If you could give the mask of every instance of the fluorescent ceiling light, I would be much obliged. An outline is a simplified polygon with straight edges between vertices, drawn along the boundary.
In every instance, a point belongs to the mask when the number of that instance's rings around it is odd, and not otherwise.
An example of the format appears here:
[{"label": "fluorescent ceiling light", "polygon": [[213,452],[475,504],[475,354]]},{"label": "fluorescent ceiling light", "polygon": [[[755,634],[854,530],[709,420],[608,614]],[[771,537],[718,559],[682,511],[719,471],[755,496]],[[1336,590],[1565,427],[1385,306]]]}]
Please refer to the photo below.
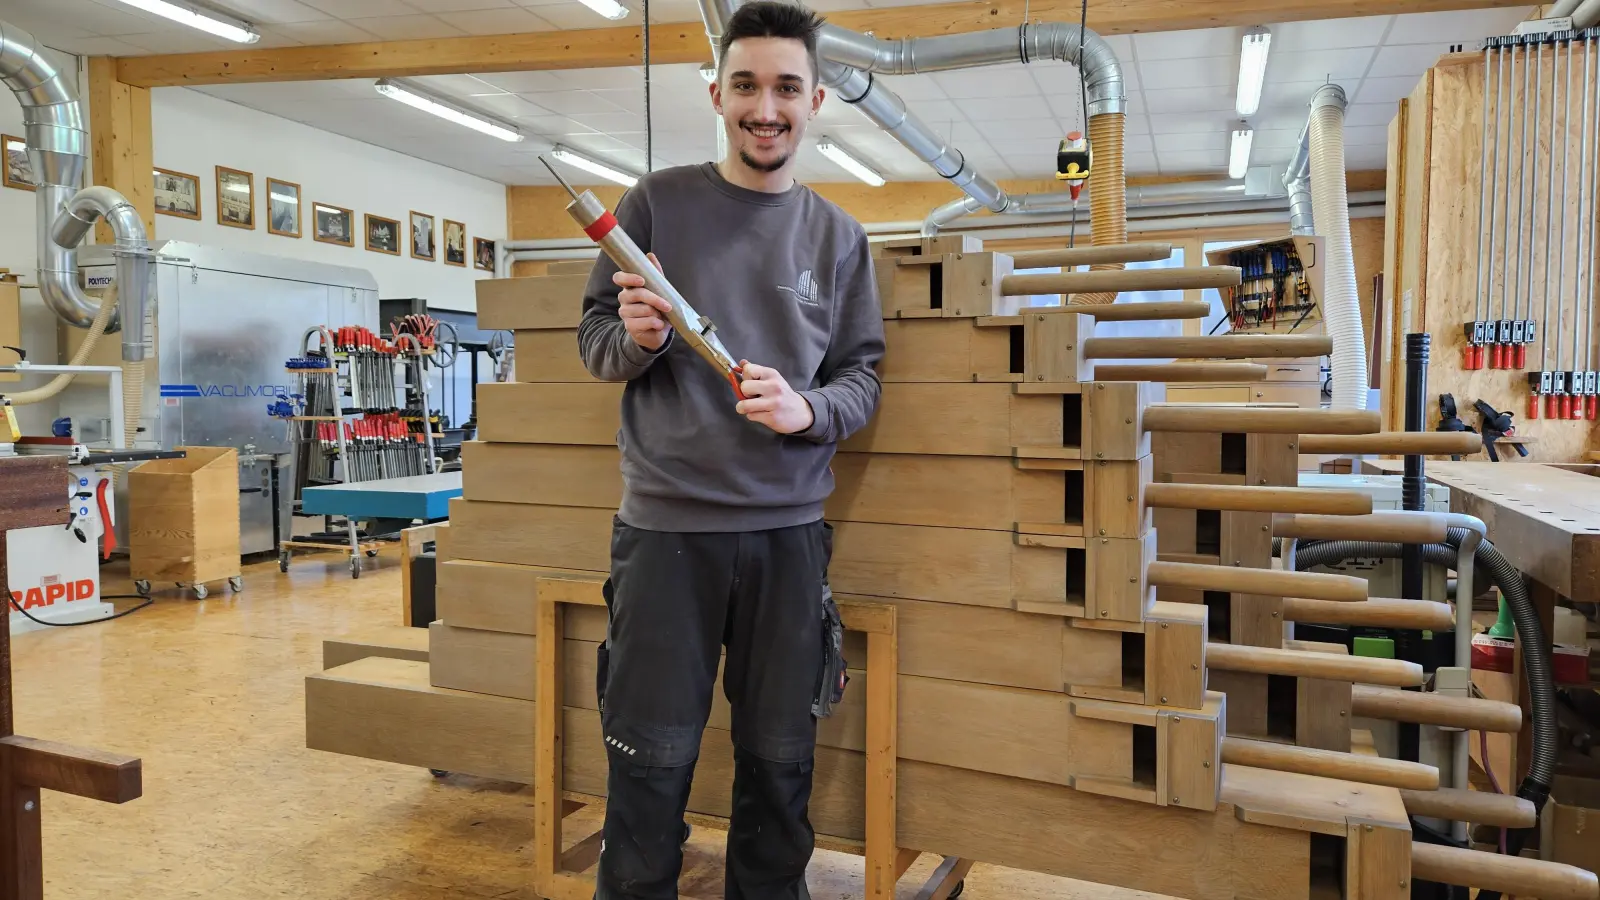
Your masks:
[{"label": "fluorescent ceiling light", "polygon": [[860,160],[847,149],[825,134],[816,142],[817,149],[833,162],[860,180],[874,187],[882,187],[885,182],[883,176]]},{"label": "fluorescent ceiling light", "polygon": [[1271,39],[1271,34],[1265,27],[1255,27],[1244,33],[1242,41],[1236,105],[1236,112],[1241,116],[1253,116],[1259,108]]},{"label": "fluorescent ceiling light", "polygon": [[626,17],[629,13],[629,9],[614,0],[579,0],[586,6],[607,19],[616,20]]},{"label": "fluorescent ceiling light", "polygon": [[379,79],[374,86],[380,94],[417,109],[498,139],[509,142],[519,142],[524,140],[524,136],[516,126],[496,119],[486,114],[468,109],[442,96],[409,82],[404,82],[397,79]]},{"label": "fluorescent ceiling light", "polygon": [[1228,172],[1230,178],[1235,179],[1243,178],[1247,172],[1253,140],[1253,131],[1244,123],[1240,123],[1240,127],[1233,130],[1230,145]]},{"label": "fluorescent ceiling light", "polygon": [[125,4],[231,41],[248,44],[257,42],[261,37],[248,22],[192,4],[184,0],[120,0]]},{"label": "fluorescent ceiling light", "polygon": [[628,172],[581,155],[566,147],[558,145],[550,152],[554,158],[566,164],[614,182],[630,187],[637,183],[638,177]]}]

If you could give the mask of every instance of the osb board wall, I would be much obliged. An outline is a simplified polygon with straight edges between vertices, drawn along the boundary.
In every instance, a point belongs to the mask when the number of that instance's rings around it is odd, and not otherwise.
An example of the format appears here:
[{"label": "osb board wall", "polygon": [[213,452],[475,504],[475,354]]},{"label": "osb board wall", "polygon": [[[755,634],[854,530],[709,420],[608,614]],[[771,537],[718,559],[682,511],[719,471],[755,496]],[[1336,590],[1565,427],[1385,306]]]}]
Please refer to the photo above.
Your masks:
[{"label": "osb board wall", "polygon": [[[1594,427],[1590,422],[1527,420],[1527,380],[1524,371],[1484,369],[1469,372],[1462,367],[1463,323],[1472,320],[1477,292],[1481,178],[1488,159],[1482,140],[1483,63],[1481,53],[1447,56],[1424,76],[1391,132],[1390,169],[1399,175],[1401,202],[1397,253],[1399,270],[1388,320],[1393,323],[1388,371],[1403,372],[1403,334],[1424,329],[1433,337],[1428,374],[1429,427],[1438,422],[1437,395],[1451,392],[1465,421],[1476,428],[1479,418],[1470,408],[1477,399],[1514,414],[1519,435],[1534,438],[1528,461],[1580,462],[1594,442]],[[1553,122],[1557,172],[1561,172],[1562,125],[1570,132],[1572,157],[1565,170],[1575,173],[1582,132],[1582,52],[1576,53],[1568,90],[1575,90],[1572,117],[1551,109],[1554,47],[1542,51],[1543,106],[1520,153],[1505,159],[1505,139],[1494,173],[1498,191],[1515,190],[1518,167],[1531,174],[1537,153],[1539,191],[1526,208],[1544,211]],[[1521,316],[1541,321],[1540,333],[1561,338],[1550,346],[1550,368],[1555,368],[1557,349],[1564,355],[1562,368],[1571,368],[1576,281],[1572,259],[1577,247],[1577,181],[1574,173],[1567,199],[1565,303],[1566,309],[1558,316],[1558,295],[1552,285],[1550,323],[1543,322],[1544,259],[1547,234],[1554,252],[1560,235],[1546,233],[1543,216],[1523,216],[1522,240],[1532,248],[1534,310]],[[1397,428],[1403,415],[1403,393],[1385,390],[1385,422]],[[1504,289],[1504,273],[1497,265],[1487,280],[1497,301]],[[1533,343],[1528,350],[1528,369],[1540,369],[1541,344]],[[1504,211],[1491,255],[1504,256]],[[1519,79],[1508,92],[1511,105],[1524,103]],[[1555,282],[1559,255],[1552,257],[1551,282]],[[1559,179],[1554,202],[1560,215]],[[1517,459],[1509,450],[1501,458]]]}]

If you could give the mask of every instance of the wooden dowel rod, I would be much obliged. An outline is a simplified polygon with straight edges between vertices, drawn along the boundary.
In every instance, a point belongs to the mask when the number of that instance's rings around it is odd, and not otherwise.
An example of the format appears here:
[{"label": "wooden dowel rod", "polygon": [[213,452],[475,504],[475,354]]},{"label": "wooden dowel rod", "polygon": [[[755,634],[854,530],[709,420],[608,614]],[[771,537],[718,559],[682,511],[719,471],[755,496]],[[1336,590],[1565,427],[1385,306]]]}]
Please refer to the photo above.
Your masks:
[{"label": "wooden dowel rod", "polygon": [[1053,266],[1068,266],[1165,260],[1172,255],[1173,245],[1169,243],[1145,242],[1074,248],[1064,248],[1017,252],[1010,255],[1016,268],[1037,268]]},{"label": "wooden dowel rod", "polygon": [[[1210,305],[1202,301],[1152,301],[1105,304],[1069,304],[1059,307],[1047,307],[1043,309],[1060,309],[1091,316],[1098,321],[1149,321],[1203,318],[1210,313]],[[1028,312],[1037,312],[1040,308],[1030,308]]]},{"label": "wooden dowel rod", "polygon": [[1309,652],[1297,650],[1216,643],[1209,643],[1206,649],[1206,667],[1213,669],[1271,675],[1280,675],[1402,687],[1424,684],[1425,675],[1420,665],[1400,660]]},{"label": "wooden dowel rod", "polygon": [[1296,538],[1337,539],[1408,543],[1430,543],[1443,542],[1447,535],[1446,518],[1441,514],[1417,511],[1379,511],[1364,515],[1274,515],[1271,530],[1275,537]]},{"label": "wooden dowel rod", "polygon": [[1359,517],[1372,512],[1372,497],[1361,492],[1273,486],[1237,485],[1214,485],[1179,483],[1151,483],[1145,486],[1145,505],[1154,508],[1286,513],[1313,513],[1335,518],[1343,516]]},{"label": "wooden dowel rod", "polygon": [[1321,355],[1331,352],[1331,338],[1317,335],[1216,335],[1210,336],[1134,337],[1096,337],[1083,340],[1082,354],[1089,359],[1142,359],[1168,357],[1199,358],[1248,359],[1265,357],[1284,358]]},{"label": "wooden dowel rod", "polygon": [[1347,781],[1424,791],[1437,789],[1439,782],[1439,772],[1435,767],[1404,761],[1230,737],[1222,740],[1221,758],[1223,763],[1330,778]]},{"label": "wooden dowel rod", "polygon": [[1286,620],[1291,621],[1333,625],[1358,625],[1425,630],[1451,630],[1454,626],[1454,609],[1447,604],[1432,601],[1374,598],[1359,602],[1334,602],[1305,598],[1284,597],[1283,612]]},{"label": "wooden dowel rod", "polygon": [[1036,274],[1016,274],[1004,276],[1001,281],[1001,294],[1009,296],[1047,294],[1071,294],[1105,292],[1177,290],[1230,287],[1240,284],[1241,277],[1239,268],[1224,266],[1204,266],[1155,269],[1134,269]]},{"label": "wooden dowel rod", "polygon": [[1509,895],[1538,897],[1542,900],[1597,900],[1600,896],[1600,882],[1594,872],[1567,865],[1534,859],[1413,842],[1411,857],[1413,879],[1493,890]]},{"label": "wooden dowel rod", "polygon": [[1099,364],[1094,367],[1094,381],[1150,381],[1171,383],[1186,382],[1252,382],[1265,380],[1267,373],[1266,365],[1248,363],[1171,363],[1167,364]]},{"label": "wooden dowel rod", "polygon": [[1435,791],[1418,791],[1404,790],[1400,792],[1406,811],[1413,815],[1509,828],[1532,828],[1537,822],[1537,814],[1531,801],[1516,796],[1464,789],[1442,787]]},{"label": "wooden dowel rod", "polygon": [[1332,433],[1362,434],[1374,431],[1381,427],[1377,411],[1304,409],[1298,408],[1260,408],[1244,406],[1227,407],[1151,405],[1144,414],[1144,424],[1147,431],[1203,433],[1237,433],[1300,434],[1311,430]]},{"label": "wooden dowel rod", "polygon": [[1519,733],[1522,722],[1521,710],[1515,704],[1478,698],[1452,696],[1429,692],[1391,691],[1357,685],[1352,692],[1352,714],[1387,720],[1510,734]]},{"label": "wooden dowel rod", "polygon": [[1472,454],[1483,449],[1481,435],[1465,432],[1382,432],[1358,435],[1305,433],[1300,440],[1300,452],[1308,454],[1395,454],[1420,453],[1426,455]]},{"label": "wooden dowel rod", "polygon": [[1295,572],[1276,570],[1158,561],[1148,564],[1147,573],[1149,583],[1161,586],[1198,590],[1224,591],[1269,596],[1292,596],[1343,602],[1362,602],[1367,596],[1367,581],[1361,578],[1327,573]]}]

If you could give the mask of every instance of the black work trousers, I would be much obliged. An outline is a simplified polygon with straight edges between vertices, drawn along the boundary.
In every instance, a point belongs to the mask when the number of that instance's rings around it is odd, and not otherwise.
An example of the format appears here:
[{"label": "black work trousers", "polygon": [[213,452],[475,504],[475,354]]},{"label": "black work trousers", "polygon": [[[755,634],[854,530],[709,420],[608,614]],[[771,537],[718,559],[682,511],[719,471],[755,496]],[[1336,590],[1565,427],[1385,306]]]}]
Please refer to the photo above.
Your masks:
[{"label": "black work trousers", "polygon": [[717,675],[720,651],[726,648],[722,687],[730,705],[735,767],[726,857],[726,900],[809,900],[803,876],[815,843],[808,817],[816,728],[811,708],[822,672],[823,600],[832,529],[820,521],[786,528],[741,533],[669,533],[638,529],[614,522],[611,577],[605,588],[611,626],[600,652],[597,684],[610,769],[603,846],[596,883],[596,900],[674,900],[683,858],[684,815]]}]

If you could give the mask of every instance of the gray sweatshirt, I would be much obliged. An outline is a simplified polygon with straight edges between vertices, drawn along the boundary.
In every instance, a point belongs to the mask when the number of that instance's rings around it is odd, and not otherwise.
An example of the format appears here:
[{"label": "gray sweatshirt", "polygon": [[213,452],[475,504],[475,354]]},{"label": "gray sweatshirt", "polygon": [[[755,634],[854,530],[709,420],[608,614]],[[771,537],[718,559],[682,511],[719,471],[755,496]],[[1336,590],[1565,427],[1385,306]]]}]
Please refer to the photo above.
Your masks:
[{"label": "gray sweatshirt", "polygon": [[830,466],[836,443],[863,426],[873,413],[882,390],[874,369],[884,350],[881,310],[865,231],[843,211],[800,184],[781,194],[752,191],[727,182],[712,163],[661,170],[646,176],[620,200],[614,215],[640,247],[657,255],[664,273],[699,313],[710,318],[733,358],[775,368],[809,403],[816,417],[811,429],[783,436],[736,413],[732,387],[684,342],[673,339],[655,354],[635,344],[618,317],[618,289],[611,281],[617,267],[602,254],[588,281],[577,341],[587,369],[598,379],[629,382],[622,397],[620,435],[624,489],[619,518],[637,528],[660,531],[711,532],[779,528],[816,521],[834,484]]}]

